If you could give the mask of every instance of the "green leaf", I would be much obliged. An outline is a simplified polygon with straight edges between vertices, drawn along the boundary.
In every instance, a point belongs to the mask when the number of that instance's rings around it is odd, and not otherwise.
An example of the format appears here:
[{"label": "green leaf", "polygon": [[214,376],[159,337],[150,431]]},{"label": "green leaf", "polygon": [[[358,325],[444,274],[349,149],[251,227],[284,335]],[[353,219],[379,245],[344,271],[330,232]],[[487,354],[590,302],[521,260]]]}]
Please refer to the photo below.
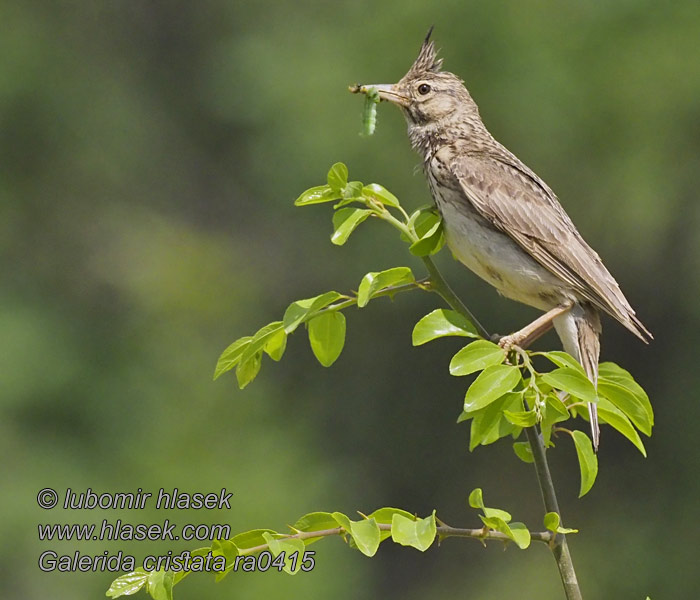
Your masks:
[{"label": "green leaf", "polygon": [[628,417],[608,400],[601,396],[598,403],[598,415],[601,423],[606,423],[610,425],[632,442],[643,455],[645,457],[647,456],[645,448],[637,432],[632,425]]},{"label": "green leaf", "polygon": [[581,477],[581,482],[579,498],[586,494],[592,487],[595,481],[598,470],[598,462],[597,457],[593,449],[591,441],[587,435],[580,431],[574,431],[572,435],[575,445],[580,467]]},{"label": "green leaf", "polygon": [[541,429],[545,446],[550,446],[552,428],[554,424],[568,420],[570,417],[568,410],[564,404],[554,392],[548,394],[545,403],[546,409],[541,424]]},{"label": "green leaf", "polygon": [[114,580],[105,595],[112,598],[117,598],[126,595],[130,595],[134,594],[142,588],[147,582],[149,575],[141,566],[134,571],[121,576]]},{"label": "green leaf", "polygon": [[476,338],[480,337],[475,327],[462,315],[456,311],[445,309],[436,309],[419,320],[415,326],[412,333],[412,342],[414,346],[419,346],[439,337],[452,336],[456,336]]},{"label": "green leaf", "polygon": [[327,182],[329,187],[335,192],[340,192],[346,185],[348,181],[348,170],[345,164],[341,162],[336,162],[330,169],[327,175]]},{"label": "green leaf", "polygon": [[343,245],[357,226],[365,220],[372,214],[372,210],[350,207],[337,209],[333,216],[333,220],[334,232],[331,237],[331,242],[336,245]]},{"label": "green leaf", "polygon": [[570,367],[561,367],[542,375],[542,380],[554,388],[564,391],[575,397],[585,401],[595,403],[597,400],[596,390],[590,380],[582,372]]},{"label": "green leaf", "polygon": [[[271,533],[262,533],[271,552],[275,557],[284,551],[285,555],[283,570],[290,574],[295,574],[300,570],[301,562],[298,557],[303,555],[305,548],[303,541],[295,538],[275,538]],[[297,553],[297,561],[290,555]]]},{"label": "green leaf", "polygon": [[308,334],[311,347],[314,354],[321,365],[325,367],[330,367],[337,359],[342,351],[345,342],[346,324],[345,316],[340,312],[325,312],[311,319],[308,323]]},{"label": "green leaf", "polygon": [[494,365],[487,368],[481,372],[466,392],[464,406],[464,410],[468,412],[483,408],[499,398],[508,392],[512,391],[521,380],[521,375],[520,371],[517,367],[505,365]]},{"label": "green leaf", "polygon": [[[503,411],[506,409],[522,409],[522,392],[509,392],[502,397],[488,405],[487,407],[473,413],[462,413],[458,422],[467,418],[473,418],[470,433],[470,443],[469,448],[472,452],[479,444],[486,445],[493,442],[502,437],[499,425],[504,420]],[[502,435],[508,435],[506,432]]]},{"label": "green leaf", "polygon": [[557,366],[560,367],[566,367],[571,368],[585,375],[585,371],[579,362],[566,352],[560,351],[549,351],[547,352],[539,352],[534,354],[544,356]]},{"label": "green leaf", "polygon": [[470,494],[468,498],[468,502],[469,506],[473,508],[484,509],[483,492],[481,488],[475,488]]},{"label": "green leaf", "polygon": [[215,369],[214,380],[234,367],[240,360],[243,353],[252,339],[253,339],[253,336],[247,336],[238,339],[225,349],[219,358]]},{"label": "green leaf", "polygon": [[239,363],[236,368],[236,377],[240,389],[244,389],[249,383],[253,381],[259,372],[261,367],[262,351],[261,351],[246,360]]},{"label": "green leaf", "polygon": [[235,535],[231,540],[231,541],[241,552],[247,549],[256,547],[267,543],[264,536],[265,533],[272,534],[277,533],[273,530],[269,529],[255,529]]},{"label": "green leaf", "polygon": [[478,515],[485,525],[490,528],[506,535],[522,549],[526,549],[531,544],[531,536],[529,531],[523,523],[517,522],[509,524],[499,517],[489,517]]},{"label": "green leaf", "polygon": [[376,553],[380,543],[380,531],[374,518],[370,518],[350,523],[351,527],[350,533],[358,549],[367,556],[372,557]]},{"label": "green leaf", "polygon": [[172,590],[174,573],[171,571],[160,570],[158,571],[153,571],[149,573],[147,584],[147,593],[155,600],[173,600]]},{"label": "green leaf", "polygon": [[485,507],[483,499],[483,493],[481,488],[475,488],[470,494],[468,498],[469,507],[480,509],[482,510],[487,518],[491,518],[491,517],[500,519],[505,522],[511,521],[512,517],[508,512],[500,509]]},{"label": "green leaf", "polygon": [[410,546],[424,552],[431,546],[435,539],[437,532],[436,525],[435,510],[431,515],[423,519],[415,520],[405,517],[400,514],[394,514],[392,521],[391,536],[394,542],[406,546]]},{"label": "green leaf", "polygon": [[531,448],[528,442],[515,442],[513,445],[513,449],[517,457],[521,460],[526,463],[533,463],[534,459]]},{"label": "green leaf", "polygon": [[336,511],[330,514],[336,522],[338,526],[342,527],[347,533],[350,533],[351,527],[351,522],[348,516],[342,513]]},{"label": "green leaf", "polygon": [[513,522],[508,524],[508,526],[511,531],[510,537],[520,549],[527,549],[531,542],[531,535],[527,527],[521,522]]},{"label": "green leaf", "polygon": [[236,559],[234,558],[239,555],[239,550],[232,541],[223,539],[225,540],[213,540],[212,545],[210,549],[212,556],[221,556],[225,557],[227,565]]},{"label": "green leaf", "polygon": [[373,200],[387,206],[396,207],[400,206],[399,200],[394,195],[381,185],[373,183],[366,186],[362,189],[362,193]]},{"label": "green leaf", "polygon": [[599,376],[608,381],[616,383],[633,393],[639,402],[644,408],[647,414],[650,425],[653,426],[654,420],[653,410],[648,396],[641,386],[635,381],[631,374],[614,363],[610,362],[605,362],[600,364],[599,369]]},{"label": "green leaf", "polygon": [[421,257],[436,254],[444,245],[445,241],[443,225],[442,221],[438,221],[433,226],[423,237],[411,244],[409,250],[413,255]]},{"label": "green leaf", "polygon": [[513,412],[505,409],[504,414],[505,418],[511,423],[517,426],[525,428],[526,427],[532,427],[537,421],[537,414],[534,410]]},{"label": "green leaf", "polygon": [[629,389],[619,384],[612,381],[606,377],[599,377],[598,384],[598,390],[600,395],[606,398],[626,415],[627,415],[637,428],[648,436],[650,436],[653,425],[653,420],[651,420],[645,406],[640,400],[639,396],[635,394]]},{"label": "green leaf", "polygon": [[504,350],[498,345],[486,340],[478,340],[470,343],[455,354],[452,359],[449,366],[450,374],[456,376],[468,375],[472,373],[483,369],[489,366],[500,364],[505,360],[506,354]]},{"label": "green leaf", "polygon": [[340,191],[335,191],[326,185],[311,188],[302,193],[294,202],[295,206],[303,206],[331,202],[341,199]]},{"label": "green leaf", "polygon": [[[396,514],[403,516],[410,519],[414,519],[414,516],[404,510],[390,507],[384,507],[379,509],[378,509],[368,515],[368,518],[373,518],[379,524],[392,524],[393,516]],[[391,530],[380,530],[380,542],[391,536]]]},{"label": "green leaf", "polygon": [[285,312],[282,322],[285,332],[288,334],[292,333],[301,323],[305,321],[316,312],[335,302],[344,296],[334,291],[330,291],[314,297],[296,301],[289,305]]},{"label": "green leaf", "polygon": [[544,517],[544,524],[545,528],[556,534],[559,527],[560,521],[560,517],[558,513],[554,512],[547,512]]},{"label": "green leaf", "polygon": [[[292,527],[295,530],[306,532],[313,531],[318,531],[335,528],[339,525],[331,513],[325,512],[312,512],[301,517]],[[321,537],[315,537],[313,538],[307,538],[303,540],[304,544],[308,545],[322,539]]]},{"label": "green leaf", "polygon": [[263,348],[264,352],[274,360],[279,361],[282,357],[286,348],[287,339],[287,335],[283,328],[280,328],[277,332],[272,335],[265,344]]},{"label": "green leaf", "polygon": [[371,298],[387,288],[407,283],[411,283],[415,281],[414,275],[409,267],[397,267],[379,272],[371,272],[366,274],[361,281],[358,289],[357,304],[360,308],[366,306]]},{"label": "green leaf", "polygon": [[247,346],[241,356],[240,361],[242,363],[246,362],[266,348],[270,344],[274,351],[275,347],[279,344],[279,340],[280,332],[284,332],[282,321],[275,321],[261,328],[254,334],[253,338]]},{"label": "green leaf", "polygon": [[345,201],[358,201],[362,199],[363,184],[358,181],[353,181],[348,183],[342,190],[342,196]]},{"label": "green leaf", "polygon": [[548,512],[544,518],[544,524],[545,528],[554,533],[568,534],[573,533],[578,533],[578,530],[576,529],[565,528],[560,526],[560,517],[558,513],[554,512]]}]

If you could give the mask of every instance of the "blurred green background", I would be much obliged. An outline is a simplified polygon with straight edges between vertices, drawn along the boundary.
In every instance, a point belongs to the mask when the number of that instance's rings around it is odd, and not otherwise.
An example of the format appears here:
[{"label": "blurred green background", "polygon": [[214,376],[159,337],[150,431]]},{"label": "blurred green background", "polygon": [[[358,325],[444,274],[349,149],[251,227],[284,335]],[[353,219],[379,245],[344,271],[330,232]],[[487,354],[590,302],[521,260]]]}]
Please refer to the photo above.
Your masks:
[{"label": "blurred green background", "polygon": [[[447,68],[464,78],[490,130],[554,188],[586,239],[597,249],[656,339],[648,348],[611,320],[604,322],[603,357],[630,369],[650,394],[658,418],[646,461],[621,435],[604,430],[598,482],[591,493],[579,501],[575,453],[566,439],[550,455],[566,524],[583,530],[569,542],[587,598],[691,598],[697,593],[697,554],[692,529],[699,519],[700,451],[695,441],[700,379],[695,346],[700,336],[700,129],[700,4],[697,0],[585,2],[320,2],[128,1],[118,2],[1,2],[0,68],[1,390],[2,584],[6,598],[102,598],[115,573],[41,573],[36,558],[47,547],[69,554],[124,550],[141,556],[200,546],[196,543],[38,542],[36,524],[122,518],[127,522],[228,522],[236,532],[256,527],[282,528],[309,510],[369,511],[388,504],[425,515],[433,509],[453,526],[477,526],[476,513],[465,507],[469,490],[482,486],[488,504],[508,509],[535,529],[541,521],[540,499],[532,468],[516,459],[506,441],[468,453],[468,426],[456,425],[466,381],[449,377],[446,364],[461,342],[447,339],[418,349],[410,346],[410,330],[419,317],[438,306],[436,298],[423,294],[380,301],[348,315],[347,349],[329,371],[317,364],[301,331],[293,337],[280,365],[266,360],[259,378],[242,393],[231,376],[211,382],[216,357],[230,342],[281,316],[288,302],[332,289],[347,291],[368,271],[406,264],[422,274],[421,265],[387,227],[369,222],[342,248],[332,246],[329,208],[294,209],[292,201],[302,190],[322,183],[332,162],[346,161],[352,178],[383,183],[412,208],[430,200],[398,110],[381,104],[376,136],[360,138],[362,101],[346,92],[351,82],[394,82],[406,72],[430,24]],[[372,561],[332,539],[317,545],[317,568],[309,575],[235,574],[216,585],[208,575],[193,575],[176,588],[176,598],[398,598],[562,598],[555,564],[543,546],[525,552],[452,539],[425,553],[385,544]],[[35,495],[43,487],[117,492],[177,487],[187,491],[234,490],[231,511],[41,511]],[[521,326],[536,313],[502,298],[444,253],[437,258],[447,277],[489,329],[505,333]],[[550,333],[540,347],[557,348],[558,340]]]}]

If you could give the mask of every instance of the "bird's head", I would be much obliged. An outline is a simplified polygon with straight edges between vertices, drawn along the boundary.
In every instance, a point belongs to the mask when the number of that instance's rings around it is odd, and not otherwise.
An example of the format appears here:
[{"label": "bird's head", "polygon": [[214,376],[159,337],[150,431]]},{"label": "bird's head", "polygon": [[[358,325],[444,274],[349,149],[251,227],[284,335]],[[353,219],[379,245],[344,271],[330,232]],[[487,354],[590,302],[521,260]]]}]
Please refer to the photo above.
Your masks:
[{"label": "bird's head", "polygon": [[400,107],[410,127],[430,127],[442,125],[448,126],[452,122],[469,120],[474,116],[478,117],[478,109],[460,78],[450,72],[442,71],[442,59],[438,58],[434,43],[430,38],[432,27],[422,45],[418,56],[409,70],[399,82],[394,84],[368,84],[355,86],[352,91],[366,93],[373,88],[377,90],[380,100],[388,101]]}]

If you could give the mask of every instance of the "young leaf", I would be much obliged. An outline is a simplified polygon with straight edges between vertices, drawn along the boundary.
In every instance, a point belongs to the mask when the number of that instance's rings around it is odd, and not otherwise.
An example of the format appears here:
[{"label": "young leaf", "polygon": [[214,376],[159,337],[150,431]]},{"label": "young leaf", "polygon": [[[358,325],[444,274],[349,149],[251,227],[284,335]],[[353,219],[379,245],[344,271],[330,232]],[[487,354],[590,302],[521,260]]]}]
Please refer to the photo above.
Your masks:
[{"label": "young leaf", "polygon": [[445,242],[442,220],[439,220],[418,240],[410,245],[409,250],[413,255],[422,257],[437,253],[441,249]]},{"label": "young leaf", "polygon": [[283,317],[282,324],[286,333],[290,334],[303,322],[307,320],[309,316],[331,304],[344,296],[334,291],[330,291],[314,297],[294,302],[288,306]]},{"label": "young leaf", "polygon": [[468,412],[483,408],[515,388],[521,380],[521,373],[518,367],[505,365],[496,365],[488,367],[482,371],[466,392],[464,406],[464,410]]},{"label": "young leaf", "polygon": [[411,546],[423,552],[427,550],[432,544],[437,534],[435,512],[431,515],[423,519],[415,520],[405,517],[400,514],[395,514],[392,519],[391,535],[394,542],[406,546]]},{"label": "young leaf", "polygon": [[419,346],[439,337],[452,336],[456,336],[476,338],[480,337],[475,327],[466,318],[456,311],[445,309],[436,309],[419,320],[415,326],[412,333],[412,342],[414,346]]},{"label": "young leaf", "polygon": [[327,185],[310,188],[302,193],[294,202],[294,206],[303,206],[336,201],[342,198],[340,192],[332,189]]},{"label": "young leaf", "polygon": [[[320,531],[328,529],[332,529],[338,526],[337,521],[330,512],[312,512],[303,516],[293,525],[293,529],[304,532],[313,531]],[[315,537],[313,538],[307,538],[303,540],[304,544],[308,545],[322,539],[321,537]]]},{"label": "young leaf", "polygon": [[575,369],[567,367],[561,367],[542,375],[542,380],[546,383],[557,389],[562,390],[582,400],[595,403],[597,400],[596,391],[590,380],[581,372]]},{"label": "young leaf", "polygon": [[475,488],[469,495],[468,499],[468,503],[471,508],[485,509],[483,498],[483,492],[481,488]]},{"label": "young leaf", "polygon": [[349,523],[351,527],[350,532],[357,547],[361,552],[367,556],[372,557],[376,553],[380,543],[380,531],[375,520],[372,518]]},{"label": "young leaf", "polygon": [[261,367],[262,351],[260,351],[244,361],[238,363],[236,370],[236,377],[240,389],[244,389],[249,383],[253,381],[259,372]]},{"label": "young leaf", "polygon": [[605,398],[601,396],[598,403],[598,415],[601,423],[606,423],[610,425],[632,442],[643,455],[645,457],[647,456],[645,448],[637,432],[626,415]]},{"label": "young leaf", "polygon": [[504,414],[505,418],[511,423],[517,426],[525,428],[526,427],[532,427],[537,421],[537,414],[534,410],[513,412],[505,409]]},{"label": "young leaf", "polygon": [[269,343],[273,350],[279,341],[279,337],[281,330],[283,333],[283,325],[281,321],[275,321],[261,328],[254,334],[253,338],[247,346],[241,356],[240,360],[241,364],[247,361],[264,350]]},{"label": "young leaf", "polygon": [[570,416],[567,408],[554,392],[550,392],[547,396],[545,404],[546,408],[541,424],[541,429],[545,446],[550,446],[552,429],[553,425],[560,422],[568,420]]},{"label": "young leaf", "polygon": [[142,588],[146,583],[149,576],[149,572],[145,571],[141,566],[134,571],[121,576],[114,580],[105,595],[112,598],[117,598],[126,595],[130,595],[134,594]]},{"label": "young leaf", "polygon": [[502,519],[496,516],[490,517],[479,515],[480,518],[487,527],[500,532],[506,535],[522,549],[526,549],[531,544],[531,536],[529,531],[523,523],[517,522],[509,524]]},{"label": "young leaf", "polygon": [[327,175],[327,182],[329,187],[335,192],[340,192],[346,185],[348,181],[348,170],[345,164],[341,162],[336,162],[330,169]]},{"label": "young leaf", "polygon": [[360,201],[362,197],[363,184],[358,181],[351,181],[353,182],[348,182],[342,190],[342,196],[345,201]]},{"label": "young leaf", "polygon": [[311,319],[308,323],[308,334],[311,347],[314,354],[321,365],[329,368],[337,359],[342,351],[345,342],[346,324],[345,316],[340,312],[325,312]]},{"label": "young leaf", "polygon": [[534,459],[531,448],[528,442],[515,442],[513,445],[513,449],[517,457],[521,460],[526,463],[533,463]]},{"label": "young leaf", "polygon": [[173,600],[172,591],[174,574],[172,571],[158,570],[149,573],[147,583],[147,593],[155,600]]},{"label": "young leaf", "polygon": [[[279,540],[269,533],[263,533],[263,536],[273,556],[278,556],[284,552],[285,558],[283,570],[290,574],[296,574],[299,570],[301,566],[298,556],[303,555],[305,548],[303,541],[298,539],[280,538]],[[298,552],[296,561],[291,555]]]},{"label": "young leaf", "polygon": [[282,357],[286,348],[287,339],[287,335],[283,328],[281,328],[270,337],[263,347],[264,352],[274,360],[279,361]]},{"label": "young leaf", "polygon": [[560,526],[560,517],[558,513],[554,512],[548,512],[544,518],[544,524],[545,528],[554,533],[568,534],[571,533],[578,533],[578,530],[576,529],[565,528]]},{"label": "young leaf", "polygon": [[262,545],[267,543],[264,536],[265,533],[272,534],[277,533],[273,530],[269,529],[257,529],[240,533],[231,538],[231,542],[242,551],[246,549]]},{"label": "young leaf", "polygon": [[[406,518],[414,520],[414,516],[404,510],[390,507],[385,507],[376,510],[369,514],[367,518],[373,518],[379,524],[391,524],[395,514],[401,515]],[[380,530],[380,542],[391,536],[391,531],[384,530]]]},{"label": "young leaf", "polygon": [[[489,443],[494,442],[502,436],[499,430],[499,424],[504,420],[503,411],[507,409],[514,410],[522,409],[522,392],[509,392],[483,409],[473,413],[462,413],[458,422],[467,418],[473,418],[470,431],[470,439],[469,450],[473,451],[479,444],[486,445]],[[502,435],[508,435],[506,432]]]},{"label": "young leaf", "polygon": [[366,274],[361,281],[358,289],[357,304],[360,308],[366,306],[371,298],[376,294],[390,287],[407,283],[411,283],[415,281],[414,275],[409,267],[398,267],[378,272],[371,272]]},{"label": "young leaf", "polygon": [[210,550],[212,556],[225,556],[227,564],[232,561],[240,554],[238,548],[229,540],[224,539],[222,540],[213,540]]},{"label": "young leaf", "polygon": [[381,185],[374,183],[365,186],[362,190],[362,194],[371,199],[386,206],[397,207],[401,206],[400,205],[399,201],[394,195]]},{"label": "young leaf", "polygon": [[506,354],[504,350],[498,345],[486,340],[478,340],[470,343],[455,354],[452,359],[449,366],[450,374],[456,376],[460,376],[467,375],[490,366],[500,364],[505,360]]},{"label": "young leaf", "polygon": [[331,515],[338,525],[344,529],[349,534],[351,530],[351,522],[349,518],[344,513],[336,512],[331,513]]},{"label": "young leaf", "polygon": [[365,220],[372,214],[372,210],[349,207],[336,210],[333,216],[333,220],[334,232],[331,237],[331,242],[336,245],[343,245],[357,226]]},{"label": "young leaf", "polygon": [[253,336],[245,336],[235,341],[223,351],[217,362],[214,375],[214,380],[234,367],[240,360],[243,353],[252,339],[253,339]]},{"label": "young leaf", "polygon": [[581,482],[579,498],[586,494],[592,487],[595,481],[598,470],[598,462],[597,457],[593,449],[591,441],[587,435],[581,431],[576,430],[572,434],[579,462],[581,477]]}]

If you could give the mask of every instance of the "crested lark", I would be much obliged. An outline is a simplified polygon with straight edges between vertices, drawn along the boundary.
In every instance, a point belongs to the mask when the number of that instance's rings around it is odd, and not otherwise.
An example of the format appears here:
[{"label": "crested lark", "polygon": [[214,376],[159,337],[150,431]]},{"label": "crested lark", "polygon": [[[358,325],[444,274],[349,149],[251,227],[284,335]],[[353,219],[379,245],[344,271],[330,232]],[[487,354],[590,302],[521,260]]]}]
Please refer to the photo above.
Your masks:
[{"label": "crested lark", "polygon": [[[429,32],[414,63],[406,75],[396,84],[359,86],[359,92],[376,88],[380,98],[399,106],[406,118],[411,144],[423,158],[423,167],[435,202],[443,218],[447,243],[456,258],[505,296],[547,312],[522,330],[500,339],[501,346],[526,345],[554,326],[566,351],[581,363],[589,379],[596,385],[599,359],[600,311],[606,312],[645,342],[652,337],[637,317],[615,281],[597,254],[583,239],[548,185],[494,138],[482,123],[477,106],[460,79],[452,73],[443,71]],[[595,404],[589,404],[589,412],[594,448],[599,445],[599,428]]]}]

